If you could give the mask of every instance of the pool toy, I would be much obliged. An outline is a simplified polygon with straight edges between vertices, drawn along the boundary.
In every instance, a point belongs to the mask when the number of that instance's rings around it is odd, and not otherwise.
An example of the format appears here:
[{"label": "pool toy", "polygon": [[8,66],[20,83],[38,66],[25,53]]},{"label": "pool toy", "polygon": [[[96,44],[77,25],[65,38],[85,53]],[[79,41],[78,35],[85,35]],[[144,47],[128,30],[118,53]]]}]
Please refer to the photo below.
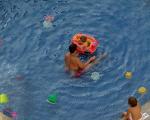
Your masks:
[{"label": "pool toy", "polygon": [[50,95],[47,100],[48,100],[48,102],[52,104],[56,104],[57,100],[57,95],[55,94],[51,95]]},{"label": "pool toy", "polygon": [[17,117],[17,113],[15,112],[10,108],[6,108],[3,110],[3,114],[7,116],[12,118],[16,118]]},{"label": "pool toy", "polygon": [[142,86],[143,87],[138,88],[138,90],[137,90],[139,94],[145,94],[147,92],[147,88],[146,88]]},{"label": "pool toy", "polygon": [[49,28],[52,27],[52,23],[47,21],[44,21],[43,24],[44,29],[45,28]]},{"label": "pool toy", "polygon": [[44,28],[48,28],[52,27],[52,22],[54,19],[54,17],[52,16],[45,16],[44,23],[43,21],[43,26]]},{"label": "pool toy", "polygon": [[52,22],[54,19],[54,17],[49,15],[47,16],[45,16],[45,21],[47,21]]},{"label": "pool toy", "polygon": [[89,52],[87,53],[93,54],[96,50],[98,46],[99,42],[93,37],[87,34],[78,33],[74,35],[72,39],[72,43],[77,45],[77,51],[82,54],[84,54],[85,52]]},{"label": "pool toy", "polygon": [[94,72],[91,74],[91,78],[94,80],[98,80],[100,78],[100,74],[98,72]]},{"label": "pool toy", "polygon": [[0,104],[4,104],[9,102],[9,99],[7,95],[5,94],[0,94]]},{"label": "pool toy", "polygon": [[132,77],[132,72],[128,71],[126,73],[125,71],[125,75],[124,73],[126,79],[131,79]]}]

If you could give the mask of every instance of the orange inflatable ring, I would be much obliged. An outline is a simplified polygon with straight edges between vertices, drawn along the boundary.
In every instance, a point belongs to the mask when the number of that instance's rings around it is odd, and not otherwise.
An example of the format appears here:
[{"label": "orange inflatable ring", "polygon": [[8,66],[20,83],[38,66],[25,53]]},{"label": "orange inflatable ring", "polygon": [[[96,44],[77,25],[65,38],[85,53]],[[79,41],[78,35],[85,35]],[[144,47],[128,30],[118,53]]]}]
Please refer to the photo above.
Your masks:
[{"label": "orange inflatable ring", "polygon": [[[95,52],[99,43],[95,38],[91,36],[86,34],[78,33],[79,34],[75,34],[72,39],[72,43],[77,45],[77,50],[79,53],[84,54],[85,52],[89,52],[91,54]],[[86,37],[86,40],[84,41],[81,40],[81,37],[84,37],[82,36]]]}]

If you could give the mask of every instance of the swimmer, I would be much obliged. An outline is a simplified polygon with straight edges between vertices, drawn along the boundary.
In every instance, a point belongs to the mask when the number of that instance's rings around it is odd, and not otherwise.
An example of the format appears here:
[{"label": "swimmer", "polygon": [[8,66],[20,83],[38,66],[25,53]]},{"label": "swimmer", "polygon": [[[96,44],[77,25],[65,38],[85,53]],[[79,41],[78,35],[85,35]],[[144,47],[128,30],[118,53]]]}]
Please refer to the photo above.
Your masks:
[{"label": "swimmer", "polygon": [[140,120],[142,116],[141,111],[141,107],[139,103],[137,101],[135,97],[129,97],[128,102],[128,104],[131,106],[129,107],[127,112],[124,112],[122,117],[124,117],[124,120]]},{"label": "swimmer", "polygon": [[[97,59],[96,60],[96,56],[91,57],[90,59],[85,62],[82,62],[79,58],[79,53],[77,51],[77,45],[73,44],[69,46],[69,51],[70,52],[66,53],[65,58],[65,70],[71,72],[71,75],[77,77],[78,77],[89,69],[95,64],[98,63]],[[99,61],[100,59],[100,58],[98,59]]]}]

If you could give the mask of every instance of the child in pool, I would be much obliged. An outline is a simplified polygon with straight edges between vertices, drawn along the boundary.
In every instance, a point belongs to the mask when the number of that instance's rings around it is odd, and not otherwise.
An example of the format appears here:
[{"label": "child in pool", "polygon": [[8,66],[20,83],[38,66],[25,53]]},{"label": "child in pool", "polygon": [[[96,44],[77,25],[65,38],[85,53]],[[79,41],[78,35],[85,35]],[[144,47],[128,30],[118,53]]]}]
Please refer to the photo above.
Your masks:
[{"label": "child in pool", "polygon": [[95,56],[91,57],[88,61],[84,62],[83,62],[80,60],[78,55],[79,55],[77,51],[77,45],[73,44],[69,46],[69,51],[70,52],[66,53],[65,58],[65,70],[70,71],[72,75],[78,77],[84,72],[89,69],[92,65],[91,62],[93,62],[96,58]]},{"label": "child in pool", "polygon": [[128,109],[128,111],[123,113],[124,120],[140,120],[142,116],[141,113],[141,107],[139,103],[137,101],[135,97],[129,97],[128,102],[128,103],[130,106]]}]

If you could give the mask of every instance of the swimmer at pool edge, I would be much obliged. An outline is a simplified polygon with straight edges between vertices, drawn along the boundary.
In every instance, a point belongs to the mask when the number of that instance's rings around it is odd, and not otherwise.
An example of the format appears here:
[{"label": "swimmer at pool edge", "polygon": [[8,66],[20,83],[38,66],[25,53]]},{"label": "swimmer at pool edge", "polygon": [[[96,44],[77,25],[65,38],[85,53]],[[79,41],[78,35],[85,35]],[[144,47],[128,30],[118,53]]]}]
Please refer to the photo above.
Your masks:
[{"label": "swimmer at pool edge", "polygon": [[128,103],[130,106],[127,111],[128,112],[124,112],[122,116],[123,118],[124,116],[124,120],[141,120],[142,115],[141,114],[141,105],[140,105],[135,97],[129,97],[128,102]]}]

